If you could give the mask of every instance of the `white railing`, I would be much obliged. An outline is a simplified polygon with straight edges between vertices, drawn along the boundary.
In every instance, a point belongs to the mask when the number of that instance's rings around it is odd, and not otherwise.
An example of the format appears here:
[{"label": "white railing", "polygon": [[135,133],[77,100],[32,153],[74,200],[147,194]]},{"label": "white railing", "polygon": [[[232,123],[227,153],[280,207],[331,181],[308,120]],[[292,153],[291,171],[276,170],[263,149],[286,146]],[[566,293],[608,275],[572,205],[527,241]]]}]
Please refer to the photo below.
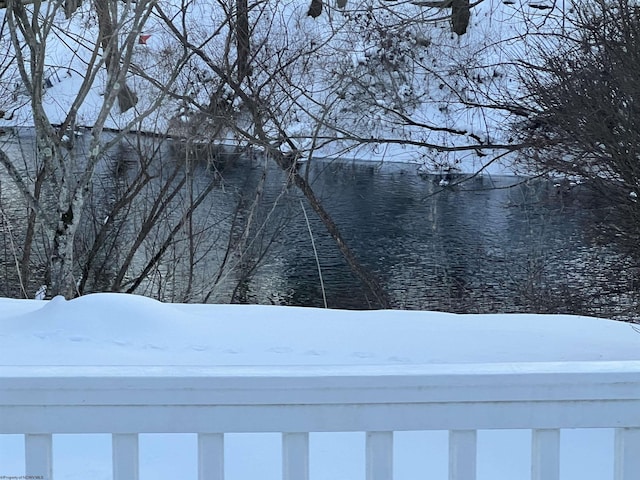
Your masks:
[{"label": "white railing", "polygon": [[0,434],[25,434],[26,475],[52,478],[52,433],[112,433],[113,444],[113,475],[116,480],[138,479],[138,433],[198,433],[199,480],[222,480],[224,476],[224,434],[234,432],[282,432],[283,477],[288,480],[306,480],[309,476],[309,432],[366,432],[366,475],[368,480],[391,480],[393,473],[393,432],[413,430],[449,430],[449,479],[472,480],[476,477],[476,430],[481,429],[532,429],[532,480],[558,480],[560,468],[560,429],[615,427],[615,480],[640,480],[640,362],[580,362],[562,363],[467,364],[411,366],[276,367],[0,367]]}]

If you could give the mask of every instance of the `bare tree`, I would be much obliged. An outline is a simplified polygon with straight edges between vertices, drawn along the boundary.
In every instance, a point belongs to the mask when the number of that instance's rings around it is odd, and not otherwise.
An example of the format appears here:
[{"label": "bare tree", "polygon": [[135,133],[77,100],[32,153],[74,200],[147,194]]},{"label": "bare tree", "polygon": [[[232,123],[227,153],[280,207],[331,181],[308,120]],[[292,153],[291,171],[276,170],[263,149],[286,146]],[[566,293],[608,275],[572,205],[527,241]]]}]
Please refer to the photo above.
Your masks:
[{"label": "bare tree", "polygon": [[526,91],[522,101],[514,105],[528,116],[516,124],[513,130],[531,147],[524,151],[523,161],[533,163],[532,168],[567,178],[566,185],[583,182],[599,191],[610,206],[608,236],[619,240],[633,251],[638,248],[640,212],[638,201],[640,178],[640,91],[636,77],[640,69],[640,12],[635,4],[626,0],[599,0],[582,4],[562,19],[565,28],[552,34],[537,37],[539,62],[522,61],[522,76]]},{"label": "bare tree", "polygon": [[[19,0],[8,0],[6,6],[6,19],[15,57],[15,63],[30,104],[36,139],[36,152],[33,177],[26,176],[8,155],[0,155],[0,162],[19,188],[31,211],[29,225],[34,224],[36,216],[46,227],[49,244],[48,286],[51,295],[73,296],[76,290],[74,275],[74,239],[82,217],[84,204],[91,189],[94,171],[105,150],[118,141],[118,135],[106,141],[102,134],[118,99],[123,109],[135,103],[132,94],[126,85],[129,68],[138,37],[150,14],[154,1],[125,2],[99,2],[101,24],[94,37],[89,30],[84,37],[72,39],[86,55],[86,69],[81,72],[68,72],[82,77],[78,90],[56,126],[50,118],[44,102],[49,79],[48,47],[57,28],[56,15],[65,5],[57,3],[35,1],[28,5]],[[73,154],[74,137],[79,113],[92,91],[102,83],[104,93],[90,128],[91,138],[87,156],[79,157]],[[121,130],[122,136],[158,106],[159,99],[124,120]],[[41,201],[39,194],[44,182],[54,192],[57,200],[54,209]],[[29,264],[28,246],[23,259],[23,270]],[[122,102],[125,96],[132,102]]]},{"label": "bare tree", "polygon": [[[200,142],[231,141],[265,151],[309,201],[339,247],[348,263],[369,289],[373,305],[389,305],[379,282],[361,265],[311,187],[308,168],[299,168],[300,161],[310,165],[315,157],[368,156],[377,150],[410,150],[428,160],[435,167],[456,169],[461,158],[478,158],[479,171],[494,160],[521,148],[523,144],[510,141],[488,125],[493,120],[497,125],[512,113],[511,105],[488,96],[505,75],[502,66],[469,61],[477,54],[473,49],[455,61],[447,58],[457,40],[440,28],[451,21],[451,15],[442,8],[453,8],[452,3],[427,5],[422,2],[351,2],[347,3],[311,2],[303,5],[280,2],[219,2],[219,13],[209,25],[191,23],[188,7],[179,12],[160,5],[156,10],[178,44],[194,53],[187,75],[195,87],[180,97],[184,105],[175,129]],[[460,33],[466,28],[471,4],[457,3]],[[488,39],[476,49],[486,51],[495,39]]]},{"label": "bare tree", "polygon": [[[114,234],[126,224],[118,222],[137,194],[147,197],[145,214],[139,218],[140,231],[118,250],[121,263],[114,267],[108,289],[138,291],[159,286],[150,277],[168,279],[164,266],[170,257],[180,261],[188,276],[184,297],[197,298],[193,278],[198,262],[198,232],[207,227],[198,223],[196,213],[215,186],[198,187],[192,177],[194,156],[215,157],[215,145],[228,142],[246,151],[262,154],[285,174],[282,189],[295,187],[303,193],[353,269],[367,287],[372,305],[389,306],[389,301],[378,279],[361,265],[313,189],[308,166],[319,156],[365,156],[385,150],[410,150],[441,168],[455,168],[460,157],[503,155],[521,147],[494,134],[488,125],[491,108],[499,120],[512,113],[509,106],[475,90],[473,85],[486,84],[488,92],[504,74],[500,66],[481,64],[472,49],[464,57],[460,42],[471,42],[450,33],[452,3],[344,1],[296,2],[256,0],[216,0],[205,4],[192,0],[158,4],[152,1],[83,3],[73,0],[52,4],[9,1],[7,15],[20,74],[27,88],[37,135],[37,156],[26,175],[9,156],[0,160],[22,192],[30,208],[29,226],[44,225],[49,243],[50,292],[72,295],[74,290],[91,291],[90,272],[103,264],[105,251],[115,252]],[[142,158],[134,180],[124,183],[111,211],[102,211],[86,203],[91,194],[97,166],[129,130],[138,128],[153,113],[159,119],[143,128],[169,132],[179,141],[183,169],[164,166],[162,181],[156,181],[156,167]],[[87,67],[78,94],[61,120],[53,122],[43,106],[47,79],[46,48],[57,26],[55,18],[57,10],[68,17],[90,12],[88,33],[73,42],[80,45]],[[259,184],[253,197],[234,216],[227,240],[224,268],[217,270],[215,284],[237,266],[250,273],[256,264],[248,260],[254,233],[264,228],[256,213],[261,196]],[[87,154],[74,155],[74,131],[89,93],[102,84],[103,95],[92,118]],[[148,20],[158,32],[157,45],[136,56],[136,43]],[[83,217],[94,209],[92,230],[79,248],[76,233]],[[466,29],[472,5],[458,1],[459,33]],[[40,196],[54,190],[57,206],[49,209]],[[116,118],[118,132],[104,136],[105,126]],[[29,247],[24,247],[22,269],[25,274],[30,262]],[[178,214],[170,215],[176,198],[183,200]],[[448,59],[453,48],[461,57],[455,61]],[[473,111],[474,121],[466,121],[466,111]]]},{"label": "bare tree", "polygon": [[[175,37],[198,57],[201,68],[209,71],[203,78],[210,79],[216,100],[215,108],[202,105],[200,99],[191,97],[189,107],[194,112],[189,123],[195,127],[185,126],[192,133],[196,127],[198,134],[220,141],[221,132],[229,132],[239,143],[265,151],[268,157],[282,170],[287,173],[290,182],[301,190],[332,236],[349,265],[369,290],[373,305],[389,307],[389,301],[384,290],[373,274],[361,265],[342,236],[338,227],[315,194],[309,182],[297,169],[297,162],[306,151],[288,131],[285,125],[289,113],[282,111],[296,105],[291,96],[298,97],[298,92],[290,88],[296,77],[293,72],[299,71],[320,46],[311,44],[303,46],[288,44],[286,39],[275,40],[268,32],[276,31],[280,5],[270,5],[265,2],[257,2],[247,7],[256,20],[250,29],[254,40],[249,59],[250,66],[246,76],[235,75],[233,70],[225,67],[237,63],[227,56],[233,56],[233,37],[241,37],[243,32],[235,32],[231,21],[228,28],[222,28],[228,34],[222,45],[211,42],[211,38],[198,42],[182,32],[174,17],[168,14],[159,6],[157,10]],[[242,55],[238,49],[238,64]],[[236,28],[243,23],[236,22]]]},{"label": "bare tree", "polygon": [[249,72],[250,41],[249,9],[247,0],[236,0],[236,21],[235,28],[237,55],[237,80],[240,84]]}]

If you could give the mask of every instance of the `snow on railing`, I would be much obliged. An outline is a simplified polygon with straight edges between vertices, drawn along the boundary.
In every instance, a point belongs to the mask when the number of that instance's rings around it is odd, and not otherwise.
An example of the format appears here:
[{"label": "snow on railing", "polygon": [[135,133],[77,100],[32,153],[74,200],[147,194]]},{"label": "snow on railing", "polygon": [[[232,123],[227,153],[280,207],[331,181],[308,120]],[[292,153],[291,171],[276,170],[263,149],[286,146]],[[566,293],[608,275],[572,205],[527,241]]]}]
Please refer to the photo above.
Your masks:
[{"label": "snow on railing", "polygon": [[640,361],[603,362],[424,365],[418,366],[242,367],[0,367],[0,434],[25,434],[26,475],[52,479],[52,433],[112,433],[113,473],[115,480],[137,480],[138,476],[138,433],[196,433],[198,437],[198,479],[222,480],[224,476],[224,433],[241,432],[282,432],[283,477],[288,480],[309,479],[309,432],[366,432],[366,479],[387,480],[393,477],[394,431],[421,430],[449,430],[449,479],[472,480],[476,477],[476,443],[478,429],[532,429],[532,480],[557,480],[560,474],[560,429],[615,427],[615,480],[638,480],[640,471]]}]

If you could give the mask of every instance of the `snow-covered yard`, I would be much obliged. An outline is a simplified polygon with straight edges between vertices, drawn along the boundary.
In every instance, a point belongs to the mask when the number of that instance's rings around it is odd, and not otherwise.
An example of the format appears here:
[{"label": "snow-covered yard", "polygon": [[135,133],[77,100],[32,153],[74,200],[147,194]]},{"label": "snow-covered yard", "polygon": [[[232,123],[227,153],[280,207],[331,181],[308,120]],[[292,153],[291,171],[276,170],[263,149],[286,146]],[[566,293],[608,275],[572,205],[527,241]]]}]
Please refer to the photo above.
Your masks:
[{"label": "snow-covered yard", "polygon": [[[263,306],[163,304],[143,297],[115,294],[95,294],[68,301],[60,297],[47,301],[0,299],[0,434],[25,420],[12,416],[13,380],[62,378],[82,386],[83,377],[110,375],[118,382],[130,376],[149,379],[148,399],[165,377],[179,383],[209,373],[221,399],[241,398],[255,377],[278,378],[283,391],[267,382],[246,402],[270,406],[275,394],[284,405],[306,397],[332,411],[327,391],[335,388],[335,403],[353,402],[353,395],[362,395],[363,408],[380,408],[374,404],[414,394],[406,412],[431,412],[435,398],[441,398],[444,415],[435,420],[428,415],[402,418],[398,404],[379,416],[355,413],[340,420],[327,416],[327,422],[343,422],[345,433],[326,432],[321,421],[309,436],[309,466],[311,479],[365,479],[367,461],[365,432],[353,431],[355,424],[384,425],[387,420],[400,426],[393,435],[393,470],[395,479],[447,478],[450,459],[447,430],[467,425],[521,425],[525,428],[553,428],[542,424],[537,402],[525,404],[519,416],[507,399],[548,401],[560,391],[577,400],[563,411],[549,407],[549,423],[562,411],[562,424],[596,426],[613,418],[610,427],[640,427],[640,417],[628,409],[640,400],[640,334],[629,324],[584,317],[527,315],[456,315],[432,312],[382,311],[358,312]],[[256,417],[257,433],[226,433],[224,439],[225,479],[277,479],[283,474],[281,433],[268,433],[270,418]],[[621,471],[614,477],[614,428],[562,429],[560,437],[560,479],[623,479]],[[531,478],[532,436],[530,429],[487,430],[477,426],[477,478],[489,480]],[[103,434],[53,435],[53,469],[55,479],[111,478],[111,434],[121,420],[113,421],[114,429]],[[198,478],[197,434],[141,434],[139,439],[141,479]],[[25,475],[23,434],[0,435],[0,477]],[[109,402],[109,393],[101,399],[96,390],[78,388],[77,403]],[[285,405],[275,424],[307,421]],[[239,432],[253,421],[249,416],[224,420]],[[29,402],[55,403],[55,386],[40,399],[28,395]],[[433,431],[410,431],[406,426],[415,422],[419,429],[427,425],[445,425]],[[94,425],[111,423],[109,418],[96,418],[87,423],[86,431]],[[493,399],[505,402],[491,408],[473,402]],[[601,386],[592,389],[582,381],[588,376]],[[194,396],[204,394],[197,378],[193,386]],[[470,403],[456,415],[452,403]],[[239,378],[236,389],[223,387]],[[359,387],[368,381],[370,395]],[[333,378],[342,378],[342,386],[331,383]],[[626,447],[620,436],[618,454]],[[317,388],[317,382],[326,382],[326,388]],[[638,468],[637,459],[626,467]],[[44,409],[43,418],[54,423]]]}]

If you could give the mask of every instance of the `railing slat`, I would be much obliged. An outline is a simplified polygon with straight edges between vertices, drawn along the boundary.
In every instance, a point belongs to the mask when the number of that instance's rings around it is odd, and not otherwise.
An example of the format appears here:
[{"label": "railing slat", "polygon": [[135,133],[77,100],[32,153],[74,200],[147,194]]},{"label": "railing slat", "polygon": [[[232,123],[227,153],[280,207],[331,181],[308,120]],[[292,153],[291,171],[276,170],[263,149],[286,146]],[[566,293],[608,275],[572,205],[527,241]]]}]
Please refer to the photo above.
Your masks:
[{"label": "railing slat", "polygon": [[214,434],[198,434],[198,480],[224,480],[224,434],[220,433]]},{"label": "railing slat", "polygon": [[283,480],[308,480],[309,476],[309,433],[282,433]]},{"label": "railing slat", "polygon": [[640,428],[617,428],[615,432],[614,477],[615,480],[635,480],[640,479]]},{"label": "railing slat", "polygon": [[393,432],[367,432],[366,437],[366,480],[393,480]]},{"label": "railing slat", "polygon": [[139,476],[139,457],[138,434],[112,434],[112,454],[113,476],[113,480],[138,480]]},{"label": "railing slat", "polygon": [[477,434],[476,430],[451,430],[449,433],[449,480],[476,480],[477,439]]},{"label": "railing slat", "polygon": [[532,432],[532,465],[531,463],[532,480],[559,480],[560,474],[560,429],[534,429]]},{"label": "railing slat", "polygon": [[52,434],[25,434],[25,471],[27,477],[42,477],[47,480],[52,478]]}]

